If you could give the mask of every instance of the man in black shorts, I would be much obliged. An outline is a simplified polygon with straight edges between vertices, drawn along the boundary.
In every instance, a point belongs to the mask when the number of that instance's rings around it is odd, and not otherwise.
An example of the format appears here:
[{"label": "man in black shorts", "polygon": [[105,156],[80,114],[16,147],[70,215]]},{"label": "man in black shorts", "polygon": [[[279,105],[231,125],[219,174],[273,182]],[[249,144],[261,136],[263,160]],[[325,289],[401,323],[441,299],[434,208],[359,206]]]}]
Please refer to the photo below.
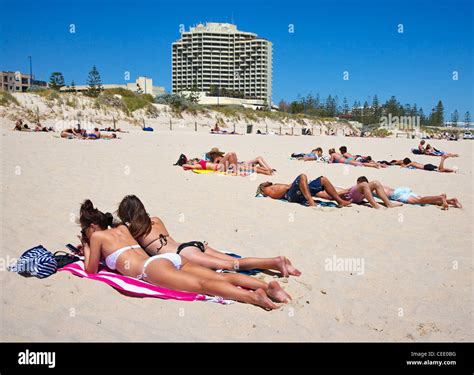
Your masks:
[{"label": "man in black shorts", "polygon": [[435,171],[445,173],[452,173],[456,172],[456,170],[447,168],[444,167],[444,161],[449,157],[455,157],[450,155],[445,154],[441,156],[441,158],[439,166],[436,166],[432,164],[423,164],[416,162],[411,161],[409,158],[405,158],[400,165],[403,167],[410,168],[421,169],[429,171]]}]

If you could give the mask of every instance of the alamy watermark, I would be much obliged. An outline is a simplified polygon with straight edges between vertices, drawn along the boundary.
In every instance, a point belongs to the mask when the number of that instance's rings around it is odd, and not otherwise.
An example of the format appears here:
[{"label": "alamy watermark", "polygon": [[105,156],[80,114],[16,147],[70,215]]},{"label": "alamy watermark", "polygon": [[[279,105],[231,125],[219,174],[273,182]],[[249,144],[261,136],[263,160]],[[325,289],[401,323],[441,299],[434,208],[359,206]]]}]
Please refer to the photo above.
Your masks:
[{"label": "alamy watermark", "polygon": [[334,255],[330,258],[325,258],[325,271],[332,272],[353,272],[359,275],[363,275],[365,272],[365,258],[346,258],[340,257],[340,258]]},{"label": "alamy watermark", "polygon": [[387,116],[382,116],[380,119],[380,127],[388,129],[410,130],[411,131],[420,129],[420,116],[393,116],[390,112]]}]

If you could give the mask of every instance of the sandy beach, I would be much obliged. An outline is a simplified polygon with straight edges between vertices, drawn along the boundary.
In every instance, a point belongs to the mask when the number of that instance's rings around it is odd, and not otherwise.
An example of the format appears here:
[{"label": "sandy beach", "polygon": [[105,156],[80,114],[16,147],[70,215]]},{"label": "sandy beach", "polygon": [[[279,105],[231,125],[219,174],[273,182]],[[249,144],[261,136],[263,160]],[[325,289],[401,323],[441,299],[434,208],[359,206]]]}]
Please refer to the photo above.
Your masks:
[{"label": "sandy beach", "polygon": [[[1,119],[1,258],[7,263],[35,245],[41,244],[51,251],[64,250],[67,243],[76,244],[80,227],[75,223],[81,201],[88,198],[103,211],[115,211],[123,196],[134,193],[143,201],[150,214],[161,217],[173,237],[178,241],[207,240],[212,247],[246,256],[267,257],[285,254],[302,272],[302,277],[291,277],[283,286],[294,300],[277,311],[268,312],[254,306],[237,303],[225,306],[207,302],[182,302],[126,297],[107,285],[60,272],[46,279],[26,278],[5,271],[5,263],[0,274],[1,289],[0,334],[2,341],[100,341],[104,342],[129,341],[263,341],[267,342],[290,341],[473,341],[472,251],[473,247],[473,141],[431,141],[433,146],[446,151],[460,153],[460,157],[447,160],[446,166],[459,168],[457,174],[447,174],[398,168],[376,169],[289,160],[291,152],[308,152],[319,145],[324,149],[346,145],[351,152],[368,154],[378,161],[407,157],[420,162],[437,164],[440,158],[411,155],[410,148],[417,146],[418,140],[350,138],[331,136],[224,136],[192,131],[192,126],[171,132],[163,128],[149,134],[134,126],[117,141],[86,141],[59,139],[48,133],[12,132],[13,122]],[[258,184],[264,181],[290,183],[301,172],[312,178],[325,175],[337,186],[350,187],[361,174],[390,186],[408,186],[421,195],[447,194],[460,200],[465,208],[443,211],[437,207],[405,206],[388,210],[355,205],[342,209],[326,207],[316,209],[254,196]],[[235,152],[244,161],[260,154],[278,171],[274,176],[231,177],[214,174],[200,175],[172,166],[181,153],[200,157],[212,147]],[[327,260],[335,258],[356,258],[364,261],[364,273],[327,270]]]}]

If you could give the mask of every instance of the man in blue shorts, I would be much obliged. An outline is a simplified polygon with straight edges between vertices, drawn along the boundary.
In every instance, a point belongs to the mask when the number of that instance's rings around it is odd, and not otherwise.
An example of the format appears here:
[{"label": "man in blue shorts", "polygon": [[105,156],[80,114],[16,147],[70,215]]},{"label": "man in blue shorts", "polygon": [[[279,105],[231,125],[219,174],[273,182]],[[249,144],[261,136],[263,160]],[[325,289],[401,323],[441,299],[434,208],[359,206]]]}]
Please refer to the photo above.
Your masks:
[{"label": "man in blue shorts", "polygon": [[310,182],[305,174],[299,174],[293,182],[292,184],[286,184],[266,182],[260,184],[257,190],[257,195],[261,195],[270,197],[274,199],[283,199],[293,203],[306,204],[309,206],[317,206],[312,197],[317,197],[320,193],[324,192],[327,194],[321,194],[323,198],[329,197],[337,202],[339,206],[348,206],[351,202],[341,198],[332,184],[326,177],[322,176],[311,181]]}]

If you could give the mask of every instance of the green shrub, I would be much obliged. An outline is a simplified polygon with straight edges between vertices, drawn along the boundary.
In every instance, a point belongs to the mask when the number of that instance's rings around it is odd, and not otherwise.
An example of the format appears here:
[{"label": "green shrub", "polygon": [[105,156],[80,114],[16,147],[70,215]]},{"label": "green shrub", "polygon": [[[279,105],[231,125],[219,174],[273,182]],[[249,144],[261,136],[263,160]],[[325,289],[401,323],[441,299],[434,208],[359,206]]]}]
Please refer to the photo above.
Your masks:
[{"label": "green shrub", "polygon": [[391,135],[392,133],[388,129],[384,128],[376,128],[378,129],[374,129],[371,133],[371,135],[375,137],[379,137],[383,138]]},{"label": "green shrub", "polygon": [[113,96],[114,95],[120,95],[123,97],[133,97],[137,95],[132,91],[124,88],[118,87],[120,88],[115,88],[107,89],[103,90],[102,94],[107,95]]},{"label": "green shrub", "polygon": [[9,106],[12,104],[20,106],[18,105],[20,105],[18,101],[12,94],[8,92],[0,91],[0,105],[5,106]]}]

